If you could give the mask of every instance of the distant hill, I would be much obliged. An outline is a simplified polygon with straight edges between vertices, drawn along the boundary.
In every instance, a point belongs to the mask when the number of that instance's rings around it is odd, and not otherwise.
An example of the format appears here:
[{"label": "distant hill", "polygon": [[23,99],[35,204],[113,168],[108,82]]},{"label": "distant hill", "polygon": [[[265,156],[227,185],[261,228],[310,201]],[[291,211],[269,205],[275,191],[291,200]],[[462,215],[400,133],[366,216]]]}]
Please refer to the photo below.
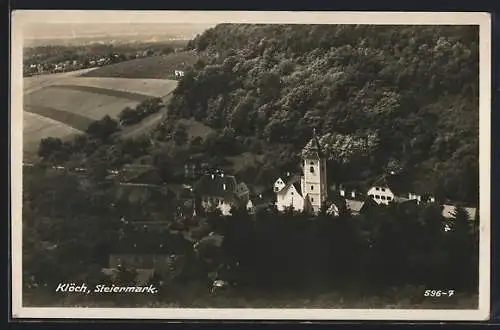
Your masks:
[{"label": "distant hill", "polygon": [[110,43],[121,43],[178,40],[188,40],[193,38],[197,34],[201,33],[211,26],[206,24],[170,24],[148,23],[129,23],[125,24],[121,23],[77,23],[73,24],[63,23],[57,24],[35,24],[27,25],[23,30],[26,46],[55,45],[74,45],[101,42]]}]

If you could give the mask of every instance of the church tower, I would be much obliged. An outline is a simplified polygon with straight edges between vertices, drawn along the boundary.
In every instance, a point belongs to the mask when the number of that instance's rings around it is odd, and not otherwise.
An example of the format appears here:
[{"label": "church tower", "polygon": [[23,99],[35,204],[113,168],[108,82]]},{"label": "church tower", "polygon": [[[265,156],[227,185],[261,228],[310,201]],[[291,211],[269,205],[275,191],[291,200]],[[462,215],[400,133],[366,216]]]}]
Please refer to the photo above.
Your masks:
[{"label": "church tower", "polygon": [[313,212],[317,213],[323,206],[327,198],[327,188],[326,165],[326,159],[315,131],[314,129],[312,138],[304,148],[302,152],[303,166],[302,192],[304,196],[308,195],[310,204],[311,204]]}]

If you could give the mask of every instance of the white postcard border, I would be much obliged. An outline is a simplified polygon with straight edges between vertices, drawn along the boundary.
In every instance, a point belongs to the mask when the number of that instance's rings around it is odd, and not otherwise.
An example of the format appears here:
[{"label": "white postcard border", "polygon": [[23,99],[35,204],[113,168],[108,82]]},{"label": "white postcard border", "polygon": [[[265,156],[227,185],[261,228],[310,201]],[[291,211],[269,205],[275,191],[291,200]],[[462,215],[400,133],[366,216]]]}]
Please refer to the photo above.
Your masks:
[{"label": "white postcard border", "polygon": [[[11,184],[12,216],[11,220],[12,274],[12,313],[14,318],[46,318],[151,319],[178,320],[182,319],[201,320],[223,319],[230,320],[419,320],[452,321],[485,320],[489,318],[490,310],[490,178],[491,50],[491,19],[489,13],[455,12],[412,12],[285,12],[177,11],[43,11],[23,10],[13,12],[11,31]],[[478,310],[364,309],[204,309],[176,308],[30,308],[22,306],[22,165],[23,113],[12,109],[22,109],[22,63],[23,25],[35,23],[100,23],[98,22],[165,23],[223,23],[354,24],[399,25],[480,25],[480,31],[480,184],[480,266],[479,305]]]}]

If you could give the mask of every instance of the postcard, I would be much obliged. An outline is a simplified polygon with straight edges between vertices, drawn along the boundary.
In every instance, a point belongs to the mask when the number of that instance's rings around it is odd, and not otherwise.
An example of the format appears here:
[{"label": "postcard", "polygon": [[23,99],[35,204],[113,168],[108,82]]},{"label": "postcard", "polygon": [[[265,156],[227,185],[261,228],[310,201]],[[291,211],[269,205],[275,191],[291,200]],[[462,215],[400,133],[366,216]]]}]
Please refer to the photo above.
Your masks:
[{"label": "postcard", "polygon": [[179,11],[19,11],[12,12],[11,73],[11,272],[13,318],[63,318],[201,320],[423,320],[434,321],[487,320],[490,306],[490,182],[491,20],[487,13]]}]

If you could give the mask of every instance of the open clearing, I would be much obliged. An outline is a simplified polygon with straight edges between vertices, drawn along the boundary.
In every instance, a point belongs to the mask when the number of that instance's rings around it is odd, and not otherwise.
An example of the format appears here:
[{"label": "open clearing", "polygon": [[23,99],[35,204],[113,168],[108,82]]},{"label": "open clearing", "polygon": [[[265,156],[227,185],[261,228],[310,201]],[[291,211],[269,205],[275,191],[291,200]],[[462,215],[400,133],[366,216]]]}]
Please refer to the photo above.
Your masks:
[{"label": "open clearing", "polygon": [[174,78],[174,70],[185,70],[193,65],[198,60],[198,56],[193,52],[181,52],[167,55],[136,59],[124,62],[117,63],[105,66],[82,74],[82,77],[109,77],[132,78],[137,78],[170,79]]}]

